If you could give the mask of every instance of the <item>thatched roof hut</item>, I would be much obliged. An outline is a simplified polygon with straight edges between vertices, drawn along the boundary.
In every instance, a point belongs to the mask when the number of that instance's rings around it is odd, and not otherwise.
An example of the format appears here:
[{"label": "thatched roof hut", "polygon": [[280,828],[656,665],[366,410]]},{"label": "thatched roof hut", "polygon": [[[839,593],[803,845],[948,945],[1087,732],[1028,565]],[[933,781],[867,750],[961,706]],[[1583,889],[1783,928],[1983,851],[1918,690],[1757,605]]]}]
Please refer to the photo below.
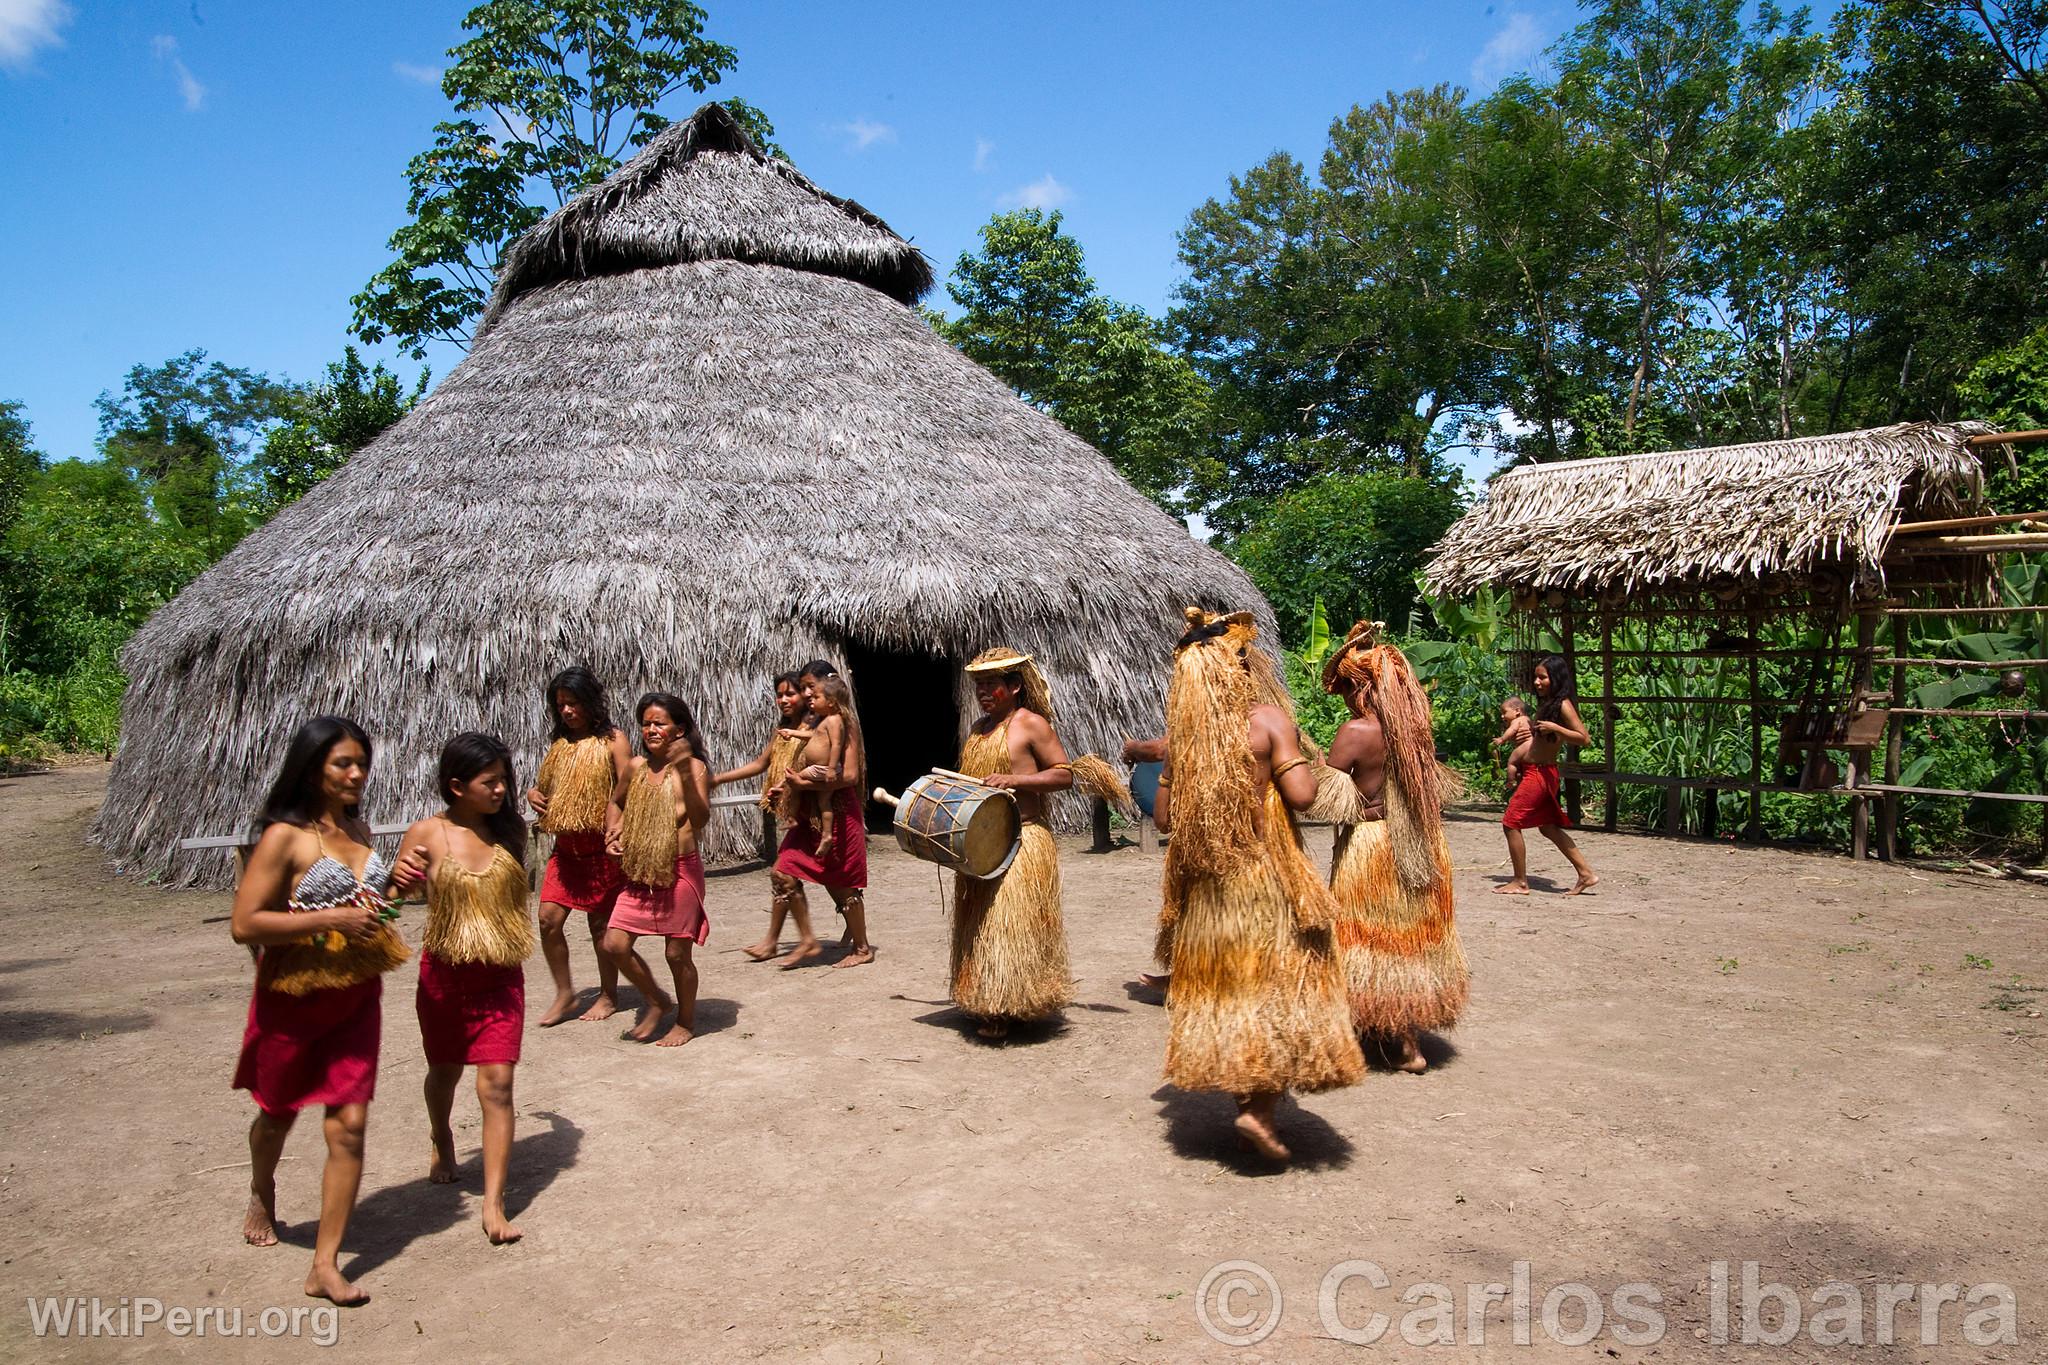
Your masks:
[{"label": "thatched roof hut", "polygon": [[1504,473],[1438,543],[1425,575],[1432,591],[1463,596],[1482,586],[1615,597],[1642,591],[1680,591],[1774,576],[1800,580],[1821,577],[1856,589],[1881,585],[1890,534],[1901,521],[1970,515],[1984,510],[1982,463],[1966,439],[1992,429],[1979,423],[1918,423],[1791,440],[1525,466]]},{"label": "thatched roof hut", "polygon": [[[1187,602],[1267,608],[1246,577],[1118,477],[1104,458],[937,337],[910,304],[932,284],[925,258],[878,218],[759,153],[723,109],[709,105],[528,233],[511,251],[471,352],[413,412],[153,615],[128,646],[122,742],[95,835],[123,865],[177,884],[220,883],[226,859],[175,850],[179,837],[244,829],[296,723],[323,710],[357,716],[380,744],[368,815],[385,822],[432,809],[432,766],[447,735],[472,726],[504,734],[530,777],[545,735],[540,686],[562,664],[585,661],[607,680],[620,712],[644,689],[664,686],[694,704],[717,765],[753,755],[768,735],[770,675],[821,654],[847,665],[860,699],[874,779],[887,782],[951,761],[974,706],[957,665],[992,643],[1036,651],[1053,686],[1070,748],[1113,752],[1122,734],[1157,732],[1178,609]],[[707,843],[715,858],[742,854],[759,827],[749,812],[720,815]]]}]

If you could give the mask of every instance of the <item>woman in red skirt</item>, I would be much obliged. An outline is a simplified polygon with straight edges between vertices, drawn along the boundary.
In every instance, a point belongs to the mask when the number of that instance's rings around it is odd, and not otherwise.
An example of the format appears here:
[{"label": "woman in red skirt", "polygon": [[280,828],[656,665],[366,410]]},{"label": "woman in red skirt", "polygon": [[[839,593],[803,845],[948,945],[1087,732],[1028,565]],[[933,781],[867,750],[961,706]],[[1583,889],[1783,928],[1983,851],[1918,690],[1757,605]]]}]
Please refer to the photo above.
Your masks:
[{"label": "woman in red skirt", "polygon": [[822,849],[822,830],[799,820],[784,835],[770,879],[776,894],[788,907],[802,934],[798,945],[778,962],[786,970],[820,957],[822,949],[811,934],[802,883],[823,885],[847,921],[846,952],[834,967],[850,967],[872,962],[875,952],[867,937],[864,902],[867,868],[864,814],[865,762],[860,726],[848,684],[836,675],[819,676],[809,664],[804,674],[805,691],[818,722],[784,782],[800,790],[830,794],[832,840]]},{"label": "woman in red skirt", "polygon": [[[541,831],[556,838],[540,890],[540,943],[554,981],[556,995],[537,1023],[546,1028],[566,1020],[575,1000],[565,923],[571,910],[584,913],[598,965],[599,996],[579,1018],[596,1021],[609,1018],[618,1011],[617,984],[620,968],[602,949],[603,933],[624,880],[616,857],[607,851],[607,821],[613,797],[622,790],[631,751],[625,732],[612,723],[602,683],[587,669],[576,665],[556,674],[544,691],[554,737],[527,798]],[[643,961],[634,953],[623,969],[649,1007],[665,1001]]]},{"label": "woman in red skirt", "polygon": [[1561,806],[1558,761],[1562,746],[1590,744],[1590,736],[1576,706],[1576,696],[1570,664],[1564,657],[1551,655],[1536,666],[1531,682],[1540,700],[1528,746],[1529,757],[1503,815],[1503,826],[1513,868],[1510,880],[1494,889],[1497,894],[1529,894],[1525,830],[1536,829],[1559,849],[1576,871],[1577,881],[1567,894],[1579,895],[1597,885],[1600,879],[1564,829],[1571,822]]},{"label": "woman in red skirt", "polygon": [[[646,757],[635,758],[613,824],[627,883],[615,906],[603,947],[616,960],[623,961],[639,935],[662,937],[676,992],[677,1021],[657,1046],[676,1047],[692,1041],[699,980],[691,949],[708,941],[704,871],[697,845],[709,818],[709,769],[704,757],[703,738],[686,704],[670,694],[656,692],[642,697],[635,709]],[[652,1041],[660,1021],[657,1015],[642,1021],[624,1036],[635,1042]]]},{"label": "woman in red skirt", "polygon": [[299,1109],[322,1106],[327,1150],[313,1260],[303,1291],[349,1307],[369,1297],[340,1274],[338,1253],[360,1184],[368,1104],[373,1097],[380,1039],[381,973],[402,962],[408,953],[391,928],[385,892],[393,873],[371,847],[371,835],[358,810],[372,755],[370,740],[354,721],[320,716],[298,728],[265,804],[260,835],[237,891],[231,917],[232,936],[257,954],[257,977],[233,1086],[251,1091],[259,1111],[249,1131],[252,1177],[243,1235],[252,1246],[277,1244],[275,1172]]},{"label": "woman in red skirt", "polygon": [[450,1114],[464,1067],[474,1065],[483,1122],[483,1231],[494,1245],[515,1241],[522,1235],[504,1214],[503,1197],[515,1127],[514,1068],[520,1056],[525,1003],[523,964],[536,944],[527,908],[526,829],[511,801],[516,784],[512,755],[496,737],[466,732],[449,741],[440,758],[436,786],[447,807],[440,815],[414,823],[401,843],[401,868],[423,868],[428,912],[415,1004],[428,1065],[424,1088],[433,1152],[428,1178],[435,1183],[454,1183],[458,1177]]}]

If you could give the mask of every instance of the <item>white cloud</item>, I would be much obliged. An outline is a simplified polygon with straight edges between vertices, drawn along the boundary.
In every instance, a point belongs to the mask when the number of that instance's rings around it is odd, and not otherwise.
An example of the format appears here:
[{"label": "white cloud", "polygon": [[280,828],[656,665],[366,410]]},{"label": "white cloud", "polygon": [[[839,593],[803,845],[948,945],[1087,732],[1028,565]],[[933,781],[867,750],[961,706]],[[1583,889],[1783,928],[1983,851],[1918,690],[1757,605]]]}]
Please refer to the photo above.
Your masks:
[{"label": "white cloud", "polygon": [[156,35],[151,41],[152,51],[158,60],[169,65],[177,82],[184,105],[188,111],[197,111],[203,106],[207,88],[197,80],[178,54],[178,44],[176,38],[166,35]]},{"label": "white cloud", "polygon": [[73,17],[73,11],[61,0],[0,0],[0,67],[24,68],[38,47],[63,45],[58,30]]},{"label": "white cloud", "polygon": [[1047,173],[1038,180],[1017,188],[1000,197],[999,205],[1010,208],[1023,207],[1044,210],[1058,209],[1071,201],[1073,194],[1071,188],[1058,181],[1053,174]]},{"label": "white cloud", "polygon": [[407,80],[436,88],[440,87],[444,72],[442,68],[401,61],[396,61],[391,65],[395,74]]},{"label": "white cloud", "polygon": [[1514,12],[1509,14],[1502,28],[1494,34],[1471,66],[1471,76],[1475,86],[1490,87],[1509,75],[1525,68],[1541,53],[1544,45],[1543,35],[1534,18],[1526,13]]},{"label": "white cloud", "polygon": [[860,118],[839,126],[838,130],[850,138],[852,151],[861,152],[878,143],[893,143],[897,138],[896,130],[890,125],[874,122],[864,118]]},{"label": "white cloud", "polygon": [[977,173],[983,173],[990,169],[992,156],[996,145],[988,139],[977,137],[973,162],[973,170]]}]

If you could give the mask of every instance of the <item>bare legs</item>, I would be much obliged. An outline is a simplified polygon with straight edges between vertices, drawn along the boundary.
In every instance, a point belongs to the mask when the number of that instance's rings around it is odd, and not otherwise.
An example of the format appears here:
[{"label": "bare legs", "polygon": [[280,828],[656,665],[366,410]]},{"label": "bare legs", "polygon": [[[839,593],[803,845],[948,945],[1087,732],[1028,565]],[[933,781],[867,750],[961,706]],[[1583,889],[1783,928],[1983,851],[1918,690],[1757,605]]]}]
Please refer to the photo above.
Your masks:
[{"label": "bare legs", "polygon": [[[481,1220],[485,1234],[494,1245],[518,1241],[522,1232],[504,1215],[503,1198],[515,1128],[512,1064],[487,1064],[476,1068],[476,1081],[483,1122],[484,1203]],[[424,1086],[433,1152],[428,1179],[436,1184],[453,1183],[457,1177],[451,1119],[453,1101],[464,1067],[460,1064],[430,1064]]]},{"label": "bare legs", "polygon": [[1274,1118],[1281,1091],[1266,1091],[1252,1094],[1239,1101],[1239,1113],[1234,1126],[1244,1140],[1262,1155],[1272,1160],[1284,1162],[1290,1158],[1291,1152],[1280,1140],[1274,1125]]},{"label": "bare legs", "polygon": [[569,908],[558,904],[543,901],[539,909],[539,927],[542,950],[556,989],[554,1000],[537,1021],[540,1027],[552,1027],[567,1018],[574,996],[565,926]]},{"label": "bare legs", "polygon": [[249,1130],[252,1174],[250,1199],[243,1232],[246,1243],[256,1246],[272,1246],[278,1243],[275,1227],[275,1172],[296,1114],[269,1115],[259,1110]]},{"label": "bare legs", "polygon": [[647,1001],[663,998],[646,964],[629,945],[627,960],[617,960],[606,951],[610,913],[609,909],[587,914],[593,951],[597,959],[600,982],[600,997],[579,1017],[586,1021],[603,1021],[618,1012],[617,985],[621,971]]},{"label": "bare legs", "polygon": [[[663,1016],[675,1004],[656,984],[650,971],[635,949],[635,936],[625,931],[607,928],[599,944],[600,960],[612,964],[615,970],[622,972],[641,994],[644,1002],[638,1021],[624,1036],[632,1041],[645,1042],[651,1040]],[[585,1014],[585,1018],[608,1017]]]},{"label": "bare legs", "polygon": [[867,936],[863,890],[828,888],[829,893],[846,920],[846,939],[849,950],[834,967],[842,968],[868,964],[874,960],[875,951]]},{"label": "bare legs", "polygon": [[[1539,831],[1555,845],[1575,869],[1577,881],[1568,894],[1577,895],[1597,885],[1600,880],[1569,836],[1560,826],[1542,826]],[[1511,859],[1512,875],[1510,881],[1494,889],[1496,894],[1528,894],[1526,843],[1523,832],[1517,828],[1503,827]]]},{"label": "bare legs", "polygon": [[343,1277],[338,1268],[338,1253],[360,1185],[367,1116],[366,1103],[327,1107],[322,1127],[328,1151],[322,1178],[321,1216],[316,1236],[313,1264],[304,1284],[304,1293],[346,1306],[367,1302],[369,1296]]},{"label": "bare legs", "polygon": [[771,872],[771,883],[778,899],[782,901],[797,929],[799,940],[796,947],[778,961],[778,965],[785,970],[799,966],[820,956],[822,949],[813,931],[802,886],[797,879],[780,872]]},{"label": "bare legs", "polygon": [[[765,937],[757,943],[743,948],[743,952],[751,960],[759,963],[774,957],[789,910],[787,899],[780,888],[772,889],[770,905],[770,923]],[[771,885],[776,874],[771,874]]]},{"label": "bare legs", "polygon": [[699,980],[699,974],[692,957],[693,942],[686,938],[669,938],[665,944],[665,957],[673,976],[677,1013],[676,1022],[669,1032],[656,1046],[674,1047],[686,1044],[694,1038],[694,1019]]}]

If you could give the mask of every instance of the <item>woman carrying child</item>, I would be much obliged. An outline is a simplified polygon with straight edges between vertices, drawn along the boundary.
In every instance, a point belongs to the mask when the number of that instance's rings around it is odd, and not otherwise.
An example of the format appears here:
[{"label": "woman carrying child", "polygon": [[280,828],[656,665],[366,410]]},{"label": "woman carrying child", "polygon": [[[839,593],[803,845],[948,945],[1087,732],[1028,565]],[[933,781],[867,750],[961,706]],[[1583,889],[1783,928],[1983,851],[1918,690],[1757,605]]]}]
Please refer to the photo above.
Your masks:
[{"label": "woman carrying child", "polygon": [[523,963],[535,947],[525,867],[527,829],[511,800],[517,785],[512,754],[496,736],[465,732],[448,741],[439,760],[436,788],[445,810],[409,827],[401,845],[400,865],[409,872],[424,866],[424,876],[406,876],[405,885],[424,883],[427,917],[415,1004],[428,1067],[423,1087],[433,1149],[428,1179],[442,1185],[458,1179],[450,1115],[464,1066],[474,1066],[483,1123],[483,1230],[493,1245],[517,1241],[522,1233],[505,1215],[503,1198],[515,1128],[514,1069],[520,1057],[525,1004]]},{"label": "woman carrying child", "polygon": [[1512,879],[1494,889],[1497,894],[1529,894],[1524,830],[1535,828],[1557,846],[1574,868],[1578,878],[1568,894],[1579,895],[1598,884],[1599,879],[1563,827],[1570,822],[1560,804],[1559,752],[1565,744],[1584,746],[1592,742],[1576,706],[1572,671],[1567,660],[1554,654],[1537,665],[1531,682],[1539,700],[1526,762],[1502,820],[1512,863]]},{"label": "woman carrying child", "polygon": [[834,672],[822,676],[814,670],[830,666],[818,661],[805,666],[805,691],[817,723],[783,784],[807,799],[816,796],[829,806],[829,840],[819,823],[800,820],[785,834],[770,881],[798,927],[800,943],[778,962],[786,970],[818,958],[823,951],[811,931],[802,882],[823,885],[846,920],[846,952],[834,967],[865,965],[873,960],[874,950],[867,938],[864,903],[867,866],[864,818],[865,755],[850,686]]},{"label": "woman carrying child", "polygon": [[[603,941],[603,950],[624,968],[638,935],[661,936],[676,991],[677,1022],[657,1046],[681,1046],[692,1040],[699,978],[691,948],[707,941],[709,928],[704,906],[705,878],[698,844],[709,817],[709,776],[702,736],[686,703],[668,693],[654,692],[640,698],[636,710],[645,757],[633,758],[622,797],[614,801],[611,846],[620,857],[626,880]],[[656,1035],[659,1013],[642,1020],[625,1037],[647,1043]]]},{"label": "woman carrying child", "polygon": [[233,1087],[251,1091],[259,1111],[249,1130],[251,1193],[242,1235],[251,1246],[277,1245],[275,1172],[299,1109],[322,1105],[327,1153],[321,1184],[320,1218],[304,1292],[347,1307],[366,1302],[369,1296],[342,1276],[337,1258],[361,1179],[368,1104],[373,1097],[381,1031],[381,974],[402,963],[409,954],[389,922],[390,867],[371,848],[371,832],[359,811],[373,751],[368,737],[352,720],[322,715],[295,731],[263,809],[260,834],[237,890],[231,916],[231,936],[256,952],[258,970]]}]

